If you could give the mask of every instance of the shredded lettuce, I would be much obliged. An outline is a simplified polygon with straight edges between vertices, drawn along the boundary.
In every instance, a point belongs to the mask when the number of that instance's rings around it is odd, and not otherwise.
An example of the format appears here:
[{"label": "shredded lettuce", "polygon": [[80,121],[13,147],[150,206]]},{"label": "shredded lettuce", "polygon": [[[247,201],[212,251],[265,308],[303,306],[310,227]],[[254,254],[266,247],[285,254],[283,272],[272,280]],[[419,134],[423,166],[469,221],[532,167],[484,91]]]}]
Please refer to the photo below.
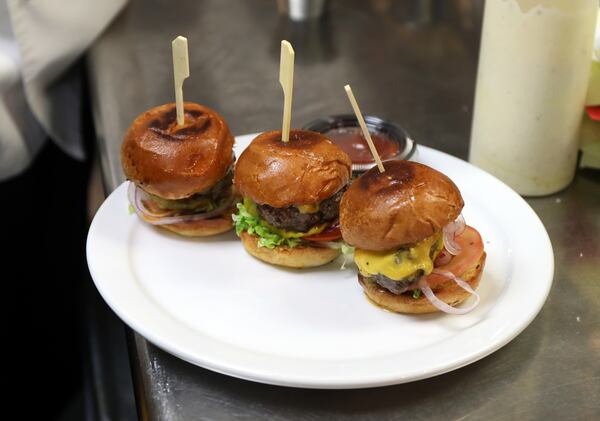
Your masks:
[{"label": "shredded lettuce", "polygon": [[272,227],[258,217],[255,209],[251,209],[254,204],[245,199],[243,203],[237,203],[238,212],[232,216],[237,234],[239,237],[243,231],[247,231],[250,235],[256,235],[259,239],[258,243],[259,247],[265,247],[272,249],[277,246],[296,247],[302,242],[297,238],[285,238],[273,231]]},{"label": "shredded lettuce", "polygon": [[415,289],[413,292],[412,296],[414,299],[418,299],[421,296],[422,292],[420,289]]},{"label": "shredded lettuce", "polygon": [[344,255],[349,255],[347,256],[353,257],[352,255],[354,254],[355,248],[356,247],[351,246],[344,241],[340,241],[341,243],[341,250]]},{"label": "shredded lettuce", "polygon": [[346,269],[346,264],[354,261],[354,255],[355,247],[348,245],[345,241],[341,240],[339,240],[341,250],[343,258],[343,262],[340,268],[342,270]]}]

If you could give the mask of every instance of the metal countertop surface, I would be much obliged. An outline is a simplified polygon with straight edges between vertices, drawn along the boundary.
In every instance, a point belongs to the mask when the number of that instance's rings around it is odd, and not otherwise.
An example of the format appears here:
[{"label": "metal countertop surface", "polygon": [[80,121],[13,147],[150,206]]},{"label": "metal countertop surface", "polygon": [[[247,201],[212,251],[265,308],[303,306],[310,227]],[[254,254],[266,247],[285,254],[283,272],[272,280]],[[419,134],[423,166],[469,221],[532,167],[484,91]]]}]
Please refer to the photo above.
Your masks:
[{"label": "metal countertop surface", "polygon": [[[221,112],[235,135],[277,129],[281,123],[282,93],[278,80],[280,39],[291,40],[296,53],[295,82],[292,127],[299,127],[320,116],[352,112],[342,87],[350,82],[364,113],[389,118],[404,127],[418,143],[467,159],[483,2],[478,0],[366,1],[332,1],[324,20],[296,24],[277,14],[276,1],[260,0],[251,1],[217,0],[168,2],[153,0],[133,0],[121,16],[104,33],[88,55],[89,80],[104,181],[111,191],[124,180],[120,163],[120,143],[133,118],[150,107],[174,101],[170,41],[178,35],[188,36],[191,76],[184,84],[185,99],[205,104]],[[556,266],[553,286],[544,308],[527,329],[507,345],[491,355],[464,368],[426,380],[396,386],[359,390],[307,390],[266,385],[232,378],[191,365],[155,347],[133,332],[130,349],[139,414],[146,419],[175,420],[244,418],[253,419],[439,419],[600,419],[600,173],[581,169],[568,189],[549,197],[527,199],[548,230],[554,249]]]}]

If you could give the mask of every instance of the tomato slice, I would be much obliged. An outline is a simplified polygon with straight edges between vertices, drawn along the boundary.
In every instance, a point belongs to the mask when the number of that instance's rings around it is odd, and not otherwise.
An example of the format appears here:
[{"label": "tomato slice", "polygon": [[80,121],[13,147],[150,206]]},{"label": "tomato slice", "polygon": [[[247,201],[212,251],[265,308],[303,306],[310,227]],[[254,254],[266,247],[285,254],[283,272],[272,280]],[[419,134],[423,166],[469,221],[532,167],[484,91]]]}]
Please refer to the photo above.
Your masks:
[{"label": "tomato slice", "polygon": [[[472,227],[466,226],[462,234],[455,239],[457,243],[461,246],[462,250],[460,254],[453,256],[450,262],[435,268],[440,270],[449,271],[459,277],[463,275],[466,271],[476,265],[484,251],[483,241],[478,231]],[[435,274],[431,274],[423,278],[431,288],[432,287],[448,280],[446,277]]]},{"label": "tomato slice", "polygon": [[308,236],[302,237],[302,239],[309,241],[334,241],[339,239],[342,237],[340,228],[339,224],[339,220],[337,220],[329,226],[323,231],[320,233]]}]

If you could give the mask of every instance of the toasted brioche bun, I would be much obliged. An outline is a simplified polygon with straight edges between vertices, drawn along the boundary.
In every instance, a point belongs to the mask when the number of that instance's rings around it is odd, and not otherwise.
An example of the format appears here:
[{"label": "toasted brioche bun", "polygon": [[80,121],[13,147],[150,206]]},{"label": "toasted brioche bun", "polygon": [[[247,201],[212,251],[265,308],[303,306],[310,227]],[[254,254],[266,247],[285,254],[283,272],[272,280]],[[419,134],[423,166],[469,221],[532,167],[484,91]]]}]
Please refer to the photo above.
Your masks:
[{"label": "toasted brioche bun", "polygon": [[324,247],[297,246],[293,248],[280,246],[270,249],[266,247],[259,247],[258,242],[259,238],[244,231],[240,236],[243,245],[249,254],[268,263],[281,266],[295,268],[305,268],[321,266],[332,261],[341,254],[340,250]]},{"label": "toasted brioche bun", "polygon": [[318,203],[330,197],[347,184],[351,176],[351,160],[344,151],[321,134],[315,132],[300,130],[291,130],[288,143],[281,141],[281,132],[277,131],[266,132],[256,137],[240,156],[235,166],[234,184],[243,197],[248,197],[258,204],[267,204],[276,208],[282,208],[294,205],[308,205]]},{"label": "toasted brioche bun", "polygon": [[[379,306],[391,311],[399,313],[416,314],[439,312],[439,309],[432,305],[423,293],[418,299],[413,298],[411,294],[394,294],[374,283],[367,283],[362,275],[359,272],[358,277],[359,282],[363,288],[365,293],[370,300]],[[431,289],[439,299],[452,306],[456,306],[472,295],[459,286],[452,280],[449,280]],[[484,252],[476,265],[469,269],[460,277],[464,280],[474,289],[478,287],[482,274],[486,258],[486,253]]]},{"label": "toasted brioche bun", "polygon": [[176,108],[174,103],[158,106],[143,113],[135,119],[125,136],[121,149],[121,158],[124,172],[126,177],[148,192],[166,199],[182,199],[203,191],[211,187],[225,176],[233,161],[232,149],[234,140],[226,123],[221,116],[209,108],[194,103],[186,102],[184,106],[185,112],[185,122],[183,126],[178,126],[176,120]]},{"label": "toasted brioche bun", "polygon": [[358,248],[377,251],[389,250],[408,244],[417,242],[438,232],[446,225],[457,218],[463,208],[464,202],[456,185],[445,175],[425,165],[408,161],[393,160],[384,162],[385,172],[381,174],[377,167],[372,168],[353,182],[342,198],[340,205],[340,221],[342,236],[347,243]]},{"label": "toasted brioche bun", "polygon": [[231,230],[233,227],[232,215],[236,212],[237,208],[234,206],[224,211],[219,217],[208,219],[201,219],[193,221],[173,224],[159,225],[158,227],[163,228],[181,235],[191,237],[205,237],[220,234]]}]

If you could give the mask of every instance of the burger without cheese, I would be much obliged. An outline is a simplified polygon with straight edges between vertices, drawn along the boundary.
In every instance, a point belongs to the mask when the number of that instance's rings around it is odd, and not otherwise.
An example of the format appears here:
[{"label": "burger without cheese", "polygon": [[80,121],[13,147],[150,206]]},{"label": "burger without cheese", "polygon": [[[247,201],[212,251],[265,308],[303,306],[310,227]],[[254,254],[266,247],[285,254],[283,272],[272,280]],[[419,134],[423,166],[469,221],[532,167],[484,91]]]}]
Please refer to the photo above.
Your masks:
[{"label": "burger without cheese", "polygon": [[234,156],[232,150],[234,139],[222,117],[211,109],[194,103],[186,102],[184,106],[184,125],[178,126],[176,118],[176,107],[174,103],[158,106],[143,113],[134,120],[124,139],[121,150],[121,157],[124,173],[131,182],[129,189],[129,200],[137,214],[147,222],[185,236],[207,236],[222,233],[232,228],[231,214],[235,211],[236,198],[232,186]]},{"label": "burger without cheese", "polygon": [[464,203],[458,188],[447,176],[425,165],[407,161],[388,161],[384,163],[385,173],[380,173],[376,167],[366,172],[354,182],[344,195],[340,205],[340,222],[343,239],[355,248],[354,259],[359,271],[358,279],[368,298],[376,304],[391,311],[403,313],[427,313],[439,311],[460,314],[467,312],[472,308],[453,308],[473,294],[479,283],[486,258],[480,234],[473,228],[465,225],[461,213]]},{"label": "burger without cheese", "polygon": [[340,254],[341,238],[338,221],[340,199],[351,177],[351,160],[341,149],[319,133],[301,130],[291,130],[288,142],[282,142],[280,131],[266,132],[256,137],[240,156],[235,168],[234,185],[244,199],[238,206],[238,211],[234,218],[236,230],[245,248],[252,255],[271,264],[298,268],[320,266],[333,260]]}]

